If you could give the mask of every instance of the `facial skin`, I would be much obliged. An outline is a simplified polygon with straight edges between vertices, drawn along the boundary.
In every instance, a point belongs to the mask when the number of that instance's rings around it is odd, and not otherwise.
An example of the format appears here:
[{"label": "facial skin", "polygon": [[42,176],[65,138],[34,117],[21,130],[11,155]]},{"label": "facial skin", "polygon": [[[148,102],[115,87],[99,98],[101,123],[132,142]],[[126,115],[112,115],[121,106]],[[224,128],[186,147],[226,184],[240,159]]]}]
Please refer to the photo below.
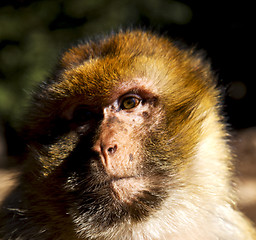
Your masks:
[{"label": "facial skin", "polygon": [[219,91],[216,87],[215,78],[207,62],[191,50],[180,50],[168,39],[139,31],[119,33],[99,41],[82,43],[64,53],[53,75],[36,90],[27,116],[23,130],[28,143],[28,155],[20,181],[20,185],[12,196],[4,203],[0,217],[4,223],[0,228],[1,239],[72,239],[118,239],[155,240],[159,239],[186,240],[202,239],[206,240],[223,239],[245,240],[256,239],[254,231],[250,224],[235,208],[235,199],[232,184],[232,171],[231,154],[226,142],[227,135],[219,109]]}]

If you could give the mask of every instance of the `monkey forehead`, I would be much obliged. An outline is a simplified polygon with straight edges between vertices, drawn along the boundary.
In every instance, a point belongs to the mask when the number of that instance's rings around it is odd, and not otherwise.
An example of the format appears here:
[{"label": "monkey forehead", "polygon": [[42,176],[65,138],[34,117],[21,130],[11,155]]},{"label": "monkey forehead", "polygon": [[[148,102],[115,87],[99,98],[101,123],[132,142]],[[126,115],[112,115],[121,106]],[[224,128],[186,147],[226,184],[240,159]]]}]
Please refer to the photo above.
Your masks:
[{"label": "monkey forehead", "polygon": [[[55,82],[51,87],[55,94],[58,94],[59,96],[78,97],[82,98],[90,104],[90,102],[96,105],[107,105],[122,95],[130,91],[136,92],[142,95],[144,94],[148,97],[158,95],[158,88],[151,74],[151,77],[147,77],[147,64],[143,60],[144,66],[137,68],[138,62],[136,61],[130,62],[127,58],[120,60],[118,57],[114,59],[109,58],[107,59],[95,59],[87,61],[75,67],[65,70],[60,77],[61,81]],[[142,64],[140,60],[138,64]]]}]

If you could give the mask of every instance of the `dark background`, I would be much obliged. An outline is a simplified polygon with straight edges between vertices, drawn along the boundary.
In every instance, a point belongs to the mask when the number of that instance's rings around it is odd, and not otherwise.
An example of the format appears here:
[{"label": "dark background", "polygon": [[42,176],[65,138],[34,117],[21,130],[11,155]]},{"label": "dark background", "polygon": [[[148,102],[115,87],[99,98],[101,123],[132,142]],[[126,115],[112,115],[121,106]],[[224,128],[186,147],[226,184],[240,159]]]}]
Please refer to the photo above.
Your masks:
[{"label": "dark background", "polygon": [[224,109],[226,113],[228,122],[232,128],[238,130],[256,126],[255,107],[256,103],[255,80],[254,31],[255,33],[255,7],[253,1],[193,1],[185,0],[181,1],[163,0],[52,0],[45,1],[16,0],[0,0],[0,156],[18,154],[23,149],[21,139],[16,135],[15,126],[21,117],[29,97],[29,93],[36,83],[44,80],[54,66],[59,52],[75,40],[105,33],[128,27],[140,27],[144,29],[150,29],[160,34],[164,34],[189,45],[205,50],[219,79],[220,85],[225,87]]}]

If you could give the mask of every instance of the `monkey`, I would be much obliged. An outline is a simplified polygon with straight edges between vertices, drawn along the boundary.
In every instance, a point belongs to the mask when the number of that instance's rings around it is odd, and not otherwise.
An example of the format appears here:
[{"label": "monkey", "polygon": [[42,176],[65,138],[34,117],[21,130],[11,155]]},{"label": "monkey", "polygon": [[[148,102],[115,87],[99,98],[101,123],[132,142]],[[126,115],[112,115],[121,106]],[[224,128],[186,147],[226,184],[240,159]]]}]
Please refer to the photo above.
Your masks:
[{"label": "monkey", "polygon": [[148,31],[135,30],[117,32],[96,40],[81,41],[65,51],[61,56],[55,70],[48,78],[35,89],[25,117],[22,129],[27,145],[26,158],[19,181],[19,185],[6,199],[1,207],[0,220],[0,238],[4,240],[50,240],[173,240],[256,240],[256,235],[253,225],[237,208],[237,200],[234,181],[234,172],[233,155],[228,143],[229,136],[222,110],[222,91],[217,82],[217,78],[209,62],[203,54],[193,48],[183,48],[168,38]]}]

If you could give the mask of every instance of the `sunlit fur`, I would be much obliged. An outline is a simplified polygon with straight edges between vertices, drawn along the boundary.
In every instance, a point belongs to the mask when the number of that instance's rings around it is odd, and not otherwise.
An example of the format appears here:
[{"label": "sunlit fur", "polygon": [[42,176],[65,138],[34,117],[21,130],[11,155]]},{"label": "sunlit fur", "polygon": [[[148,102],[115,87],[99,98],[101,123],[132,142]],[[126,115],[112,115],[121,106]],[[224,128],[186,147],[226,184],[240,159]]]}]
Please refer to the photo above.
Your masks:
[{"label": "sunlit fur", "polygon": [[[236,199],[233,187],[233,174],[232,155],[227,143],[228,136],[221,113],[220,92],[216,85],[216,80],[207,61],[199,54],[190,49],[180,49],[167,38],[140,31],[121,32],[96,41],[83,42],[71,48],[63,54],[53,75],[36,90],[25,121],[24,131],[29,147],[28,156],[20,181],[20,185],[3,204],[0,225],[0,239],[75,240],[89,239],[116,240],[250,240],[256,239],[256,234],[251,224],[236,208]],[[132,114],[117,112],[116,117],[108,121],[104,118],[89,125],[79,126],[70,123],[74,117],[74,110],[81,102],[97,113],[104,109],[110,111],[113,102],[131,90],[146,99]],[[108,138],[112,131],[117,131],[116,140],[123,148],[122,153],[116,153],[115,161],[119,161],[118,165],[114,162],[111,171],[120,176],[135,176],[135,178],[123,178],[113,182],[110,189],[107,173],[108,167],[99,163],[91,152],[95,147],[100,137]],[[122,159],[131,159],[126,162]]]}]

